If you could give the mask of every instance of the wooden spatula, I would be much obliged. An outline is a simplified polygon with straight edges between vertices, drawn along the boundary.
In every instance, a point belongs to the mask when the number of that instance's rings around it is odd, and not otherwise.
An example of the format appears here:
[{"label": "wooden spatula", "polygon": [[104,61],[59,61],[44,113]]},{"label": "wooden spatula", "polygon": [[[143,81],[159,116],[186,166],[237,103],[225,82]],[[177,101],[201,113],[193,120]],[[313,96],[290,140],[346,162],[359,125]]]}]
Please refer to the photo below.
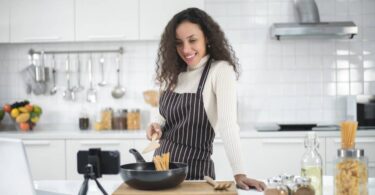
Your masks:
[{"label": "wooden spatula", "polygon": [[208,176],[204,176],[204,178],[209,184],[213,186],[214,190],[225,190],[231,187],[231,183],[229,182],[221,182],[219,183],[214,180],[210,177]]},{"label": "wooden spatula", "polygon": [[149,153],[147,152],[153,151],[158,148],[160,147],[160,145],[157,141],[157,139],[156,141],[158,135],[159,134],[156,133],[152,134],[151,141],[151,142],[142,152],[142,154]]}]

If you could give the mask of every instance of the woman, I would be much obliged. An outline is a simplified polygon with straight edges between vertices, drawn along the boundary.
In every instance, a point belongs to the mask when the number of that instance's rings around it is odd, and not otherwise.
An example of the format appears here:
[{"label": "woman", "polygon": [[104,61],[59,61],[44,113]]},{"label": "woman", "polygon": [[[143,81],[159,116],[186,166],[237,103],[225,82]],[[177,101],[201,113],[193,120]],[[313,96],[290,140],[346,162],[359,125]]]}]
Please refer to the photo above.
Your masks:
[{"label": "woman", "polygon": [[219,132],[223,140],[227,155],[230,161],[237,185],[243,189],[255,188],[259,191],[263,191],[266,186],[263,182],[248,178],[244,173],[242,159],[240,153],[240,146],[239,127],[237,123],[236,109],[237,105],[235,84],[238,73],[238,63],[233,51],[218,24],[205,12],[196,8],[189,8],[175,15],[167,25],[161,39],[158,55],[157,66],[157,80],[161,85],[162,93],[160,99],[160,118],[158,122],[151,123],[147,131],[147,136],[150,140],[152,134],[157,133],[161,146],[155,152],[156,156],[170,151],[171,161],[188,163],[189,168],[187,179],[201,180],[206,175],[215,178],[214,164],[211,158],[215,132]]}]

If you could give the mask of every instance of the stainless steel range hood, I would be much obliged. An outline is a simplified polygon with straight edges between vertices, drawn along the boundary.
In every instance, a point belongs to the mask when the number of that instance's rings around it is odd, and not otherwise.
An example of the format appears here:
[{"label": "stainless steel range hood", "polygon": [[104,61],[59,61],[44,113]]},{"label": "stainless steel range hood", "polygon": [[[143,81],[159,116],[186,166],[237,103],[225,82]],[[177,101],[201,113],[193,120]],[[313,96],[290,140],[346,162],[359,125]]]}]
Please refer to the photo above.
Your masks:
[{"label": "stainless steel range hood", "polygon": [[358,32],[358,28],[353,21],[333,22],[320,22],[320,18],[318,9],[314,0],[295,0],[295,5],[299,21],[298,23],[274,23],[271,28],[271,35],[279,40],[285,38],[299,38],[303,37],[326,38],[347,38],[352,39]]}]

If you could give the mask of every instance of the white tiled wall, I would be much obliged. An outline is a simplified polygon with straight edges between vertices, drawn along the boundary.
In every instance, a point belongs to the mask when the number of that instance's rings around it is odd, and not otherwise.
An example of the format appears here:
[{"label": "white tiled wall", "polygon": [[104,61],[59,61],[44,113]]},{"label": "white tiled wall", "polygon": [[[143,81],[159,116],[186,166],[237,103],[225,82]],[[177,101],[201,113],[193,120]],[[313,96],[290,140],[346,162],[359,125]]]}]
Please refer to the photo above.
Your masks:
[{"label": "white tiled wall", "polygon": [[[239,121],[242,126],[252,125],[256,122],[323,122],[330,123],[339,121],[345,118],[345,96],[351,94],[375,94],[375,0],[316,0],[319,8],[322,21],[337,21],[350,20],[355,22],[359,27],[359,33],[353,40],[326,40],[310,39],[277,41],[269,38],[269,26],[275,22],[296,22],[292,0],[206,0],[206,10],[222,27],[233,47],[240,62],[242,72],[238,83]],[[45,112],[40,123],[68,123],[76,120],[80,112],[83,108],[95,113],[101,108],[109,106],[118,108],[123,107],[129,108],[138,107],[147,111],[148,107],[143,102],[142,91],[147,89],[154,88],[153,77],[155,66],[155,58],[158,46],[158,41],[133,41],[131,42],[99,43],[40,44],[22,44],[0,45],[0,104],[12,102],[16,100],[29,99],[34,103],[42,105]],[[59,92],[55,96],[46,95],[38,96],[26,94],[24,84],[19,72],[28,65],[27,52],[31,47],[38,50],[93,49],[111,49],[123,46],[126,52],[123,57],[122,82],[127,91],[126,97],[120,100],[115,100],[109,96],[115,82],[115,68],[113,55],[103,55],[111,66],[106,66],[105,74],[110,83],[108,87],[100,88],[96,86],[98,93],[98,104],[90,104],[85,102],[85,92],[79,93],[77,102],[68,102],[62,99],[62,94],[65,89],[64,64],[65,56],[57,56]],[[87,55],[82,55],[84,77],[83,82],[87,90]],[[100,80],[98,61],[99,55],[94,55],[95,84]],[[76,80],[76,56],[72,55],[71,59],[73,63],[73,84]],[[50,57],[46,65],[50,65]]]}]

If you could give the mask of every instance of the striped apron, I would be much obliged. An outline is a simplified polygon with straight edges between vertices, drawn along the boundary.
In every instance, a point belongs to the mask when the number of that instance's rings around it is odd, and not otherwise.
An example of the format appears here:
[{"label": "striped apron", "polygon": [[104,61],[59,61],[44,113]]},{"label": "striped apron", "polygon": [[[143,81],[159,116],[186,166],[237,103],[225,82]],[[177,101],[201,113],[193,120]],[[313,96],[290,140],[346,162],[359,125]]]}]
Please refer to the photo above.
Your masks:
[{"label": "striped apron", "polygon": [[171,160],[173,162],[180,162],[187,163],[188,169],[187,180],[202,180],[205,175],[215,178],[214,164],[211,158],[213,150],[213,143],[215,135],[214,130],[209,121],[204,108],[202,92],[204,87],[211,64],[211,57],[207,62],[207,63],[201,76],[198,88],[196,93],[185,93],[181,94],[168,90],[163,93],[160,98],[160,113],[166,120],[165,124],[162,128],[163,132],[160,142],[161,146],[156,150],[154,155],[159,155],[163,153],[170,152]]}]

